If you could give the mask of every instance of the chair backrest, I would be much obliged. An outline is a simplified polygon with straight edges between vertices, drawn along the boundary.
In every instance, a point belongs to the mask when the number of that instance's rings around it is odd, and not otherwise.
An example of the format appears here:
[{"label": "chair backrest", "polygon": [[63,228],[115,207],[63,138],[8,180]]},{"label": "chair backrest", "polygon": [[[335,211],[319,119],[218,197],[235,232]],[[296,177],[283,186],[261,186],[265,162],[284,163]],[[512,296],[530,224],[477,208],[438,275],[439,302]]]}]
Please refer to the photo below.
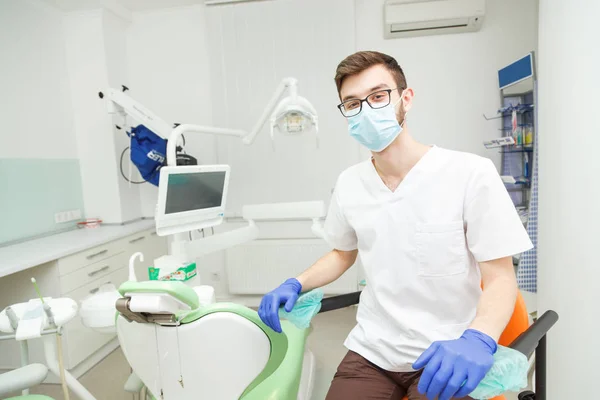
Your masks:
[{"label": "chair backrest", "polygon": [[[156,398],[160,398],[162,388],[165,399],[189,400],[201,398],[212,399],[237,399],[265,368],[271,356],[271,344],[268,337],[263,330],[243,316],[230,312],[217,312],[202,317],[192,323],[183,324],[178,327],[162,326],[125,321],[121,316],[117,324],[119,339],[126,357],[135,372]],[[183,384],[179,383],[180,375],[183,379]]]}]

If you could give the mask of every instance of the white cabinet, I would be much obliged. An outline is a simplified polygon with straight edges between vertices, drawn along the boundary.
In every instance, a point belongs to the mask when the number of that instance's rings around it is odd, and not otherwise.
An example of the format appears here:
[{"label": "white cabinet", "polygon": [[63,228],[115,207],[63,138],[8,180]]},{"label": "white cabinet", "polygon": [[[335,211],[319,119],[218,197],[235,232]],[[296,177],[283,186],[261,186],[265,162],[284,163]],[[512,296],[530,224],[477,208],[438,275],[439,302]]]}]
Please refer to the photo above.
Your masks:
[{"label": "white cabinet", "polygon": [[[137,252],[144,254],[145,263],[136,262],[136,275],[139,280],[147,280],[147,268],[151,265],[154,258],[167,253],[167,239],[153,235],[154,229],[140,232],[121,239],[69,257],[81,260],[89,260],[89,255],[97,254],[107,249],[107,251],[94,258],[95,262],[86,266],[82,266],[69,274],[61,277],[61,290],[65,297],[73,298],[80,304],[82,300],[98,291],[99,287],[107,283],[114,284],[117,288],[128,279],[128,264],[130,256]],[[68,368],[73,368],[88,358],[110,341],[116,337],[116,335],[97,333],[83,326],[78,316],[66,326],[66,347]]]},{"label": "white cabinet", "polygon": [[127,253],[122,252],[79,269],[69,274],[60,277],[61,292],[67,294],[67,295],[74,290],[90,283],[105,276],[109,275],[127,266]]},{"label": "white cabinet", "polygon": [[[104,284],[111,283],[118,287],[128,279],[128,262],[131,255],[137,252],[143,252],[145,263],[136,262],[136,274],[139,280],[148,280],[148,267],[153,265],[155,259],[167,253],[167,239],[157,236],[154,229],[148,229],[123,238],[102,244],[42,265],[0,279],[0,310],[11,304],[27,301],[31,298],[37,297],[30,281],[31,276],[36,277],[43,295],[54,297],[68,297],[74,299],[80,305],[82,300],[94,293]],[[83,326],[78,315],[65,326],[63,343],[66,367],[71,370],[76,367],[79,373],[83,373],[94,365],[92,361],[102,348],[115,339],[116,335],[98,333]],[[19,345],[14,341],[0,341],[0,369],[12,369],[20,366]],[[44,361],[40,347],[35,339],[30,345],[32,362]]]},{"label": "white cabinet", "polygon": [[61,276],[66,275],[91,264],[102,261],[123,251],[120,245],[120,241],[113,241],[90,249],[61,258],[57,262]]}]

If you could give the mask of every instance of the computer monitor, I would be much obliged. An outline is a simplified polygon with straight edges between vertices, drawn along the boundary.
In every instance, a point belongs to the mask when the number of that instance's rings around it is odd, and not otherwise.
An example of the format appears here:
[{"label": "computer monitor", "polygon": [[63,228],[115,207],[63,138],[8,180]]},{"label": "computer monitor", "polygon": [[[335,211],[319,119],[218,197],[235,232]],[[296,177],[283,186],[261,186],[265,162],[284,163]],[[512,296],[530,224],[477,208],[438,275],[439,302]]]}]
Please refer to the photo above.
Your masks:
[{"label": "computer monitor", "polygon": [[230,167],[226,165],[205,166],[173,166],[161,168],[160,173],[158,203],[156,213],[156,226],[158,235],[163,236],[216,226],[223,222],[224,213],[228,187]]}]

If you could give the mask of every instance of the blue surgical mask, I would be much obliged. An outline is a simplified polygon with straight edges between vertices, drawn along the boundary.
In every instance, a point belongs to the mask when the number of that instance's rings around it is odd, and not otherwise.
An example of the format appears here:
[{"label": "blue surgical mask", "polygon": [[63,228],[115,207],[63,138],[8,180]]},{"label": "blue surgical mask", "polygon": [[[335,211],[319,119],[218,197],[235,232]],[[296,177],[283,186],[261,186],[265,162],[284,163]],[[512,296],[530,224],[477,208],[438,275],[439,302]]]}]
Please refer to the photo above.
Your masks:
[{"label": "blue surgical mask", "polygon": [[348,128],[350,136],[373,152],[381,152],[391,144],[399,135],[403,129],[397,120],[395,106],[398,102],[379,109],[373,109],[366,103],[359,114],[353,117],[348,118],[349,125]]}]

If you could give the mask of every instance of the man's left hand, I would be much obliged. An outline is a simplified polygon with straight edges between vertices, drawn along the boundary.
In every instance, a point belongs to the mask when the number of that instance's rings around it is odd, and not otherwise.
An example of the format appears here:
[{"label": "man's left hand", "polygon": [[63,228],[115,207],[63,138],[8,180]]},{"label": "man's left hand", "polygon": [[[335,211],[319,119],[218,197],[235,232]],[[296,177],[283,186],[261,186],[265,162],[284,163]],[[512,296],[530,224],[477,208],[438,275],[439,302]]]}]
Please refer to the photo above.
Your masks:
[{"label": "man's left hand", "polygon": [[434,342],[419,358],[412,366],[416,371],[425,367],[417,388],[421,394],[425,394],[429,400],[435,400],[439,395],[439,400],[447,400],[464,397],[471,393],[480,383],[492,366],[494,361],[493,356],[497,349],[497,344],[491,337],[479,331],[472,329],[467,329],[459,339],[454,340]]}]

